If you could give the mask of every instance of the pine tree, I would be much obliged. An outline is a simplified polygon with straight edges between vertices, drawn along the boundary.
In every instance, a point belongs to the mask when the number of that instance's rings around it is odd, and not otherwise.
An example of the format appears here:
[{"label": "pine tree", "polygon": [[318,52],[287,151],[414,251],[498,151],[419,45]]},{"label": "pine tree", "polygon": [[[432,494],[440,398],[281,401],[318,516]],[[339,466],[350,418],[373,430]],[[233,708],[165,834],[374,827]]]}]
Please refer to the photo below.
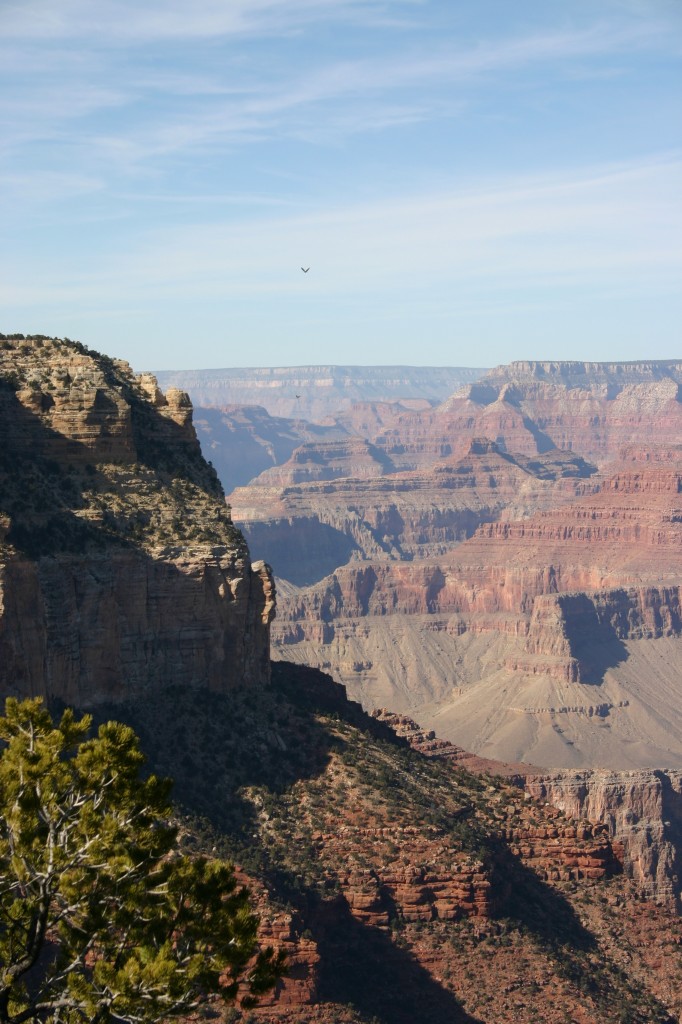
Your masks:
[{"label": "pine tree", "polygon": [[183,856],[177,849],[177,832],[170,822],[170,781],[139,774],[144,761],[134,730],[114,721],[101,726],[95,738],[89,738],[90,716],[79,719],[68,709],[56,726],[40,700],[7,700],[5,715],[0,722],[0,1023],[152,1024],[188,1013],[216,991],[230,1001],[245,982],[254,996],[272,986],[283,965],[268,949],[255,956],[257,920],[245,889],[238,889],[231,866],[224,861]]}]

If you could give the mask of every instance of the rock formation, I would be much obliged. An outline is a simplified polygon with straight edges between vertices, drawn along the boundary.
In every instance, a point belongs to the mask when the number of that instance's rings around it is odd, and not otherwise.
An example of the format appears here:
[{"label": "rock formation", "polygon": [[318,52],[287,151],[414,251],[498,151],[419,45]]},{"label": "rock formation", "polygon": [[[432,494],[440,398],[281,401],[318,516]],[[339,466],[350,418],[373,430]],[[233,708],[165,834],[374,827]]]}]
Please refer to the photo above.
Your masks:
[{"label": "rock formation", "polygon": [[[301,446],[284,465],[264,472],[245,487],[235,489],[228,498],[252,548],[277,561],[278,574],[296,584],[314,583],[344,563],[371,560],[407,561],[444,556],[452,546],[472,536],[477,527],[515,509],[542,508],[590,487],[589,482],[596,469],[570,453],[553,452],[532,459],[503,453],[494,442],[473,438],[465,456],[448,458],[421,470],[400,471],[372,444],[358,438],[323,444]],[[305,546],[305,554],[292,555],[299,545]]]},{"label": "rock formation", "polygon": [[[378,1016],[392,1024],[506,1024],[531,1015],[544,1022],[671,1024],[680,1013],[682,931],[667,907],[641,901],[643,895],[674,897],[678,864],[674,831],[680,819],[678,772],[573,774],[479,761],[387,712],[371,719],[328,675],[280,662],[269,668],[268,631],[275,604],[274,582],[265,562],[251,562],[244,540],[233,525],[214,471],[201,458],[188,398],[179,390],[163,395],[153,378],[66,340],[0,337],[0,600],[0,677],[5,693],[36,694],[128,720],[137,728],[154,769],[176,777],[184,844],[233,857],[262,910],[262,939],[288,951],[291,973],[255,1013],[257,1020],[360,1024]],[[631,452],[608,485],[571,452],[512,456],[498,443],[468,440],[465,453],[446,458],[444,492],[477,492],[473,523],[451,542],[457,519],[419,523],[413,473],[433,480],[437,468],[404,469],[368,440],[335,436],[328,466],[292,452],[285,488],[337,487],[349,461],[357,478],[373,485],[388,478],[405,503],[383,519],[363,509],[347,564],[308,588],[282,583],[287,612],[280,626],[292,650],[318,641],[322,658],[342,634],[366,652],[346,668],[360,678],[373,672],[366,642],[376,627],[419,621],[436,642],[454,640],[491,669],[514,675],[513,658],[525,659],[524,678],[550,679],[556,698],[540,687],[516,712],[522,717],[581,717],[598,728],[631,706],[608,679],[612,658],[629,645],[676,644],[678,637],[676,458]],[[510,555],[527,536],[512,514],[525,490],[535,511],[524,521],[541,554],[553,543],[558,555],[542,569]],[[600,663],[585,648],[586,622],[599,639],[607,626],[614,642]],[[596,529],[605,542],[598,562],[586,554]],[[641,687],[631,698],[663,706]],[[674,696],[674,685],[659,673],[655,683]],[[462,657],[449,673],[470,671]],[[604,678],[587,680],[596,663]],[[631,552],[643,537],[639,561]]]},{"label": "rock formation", "polygon": [[[682,541],[677,507],[682,478],[679,468],[643,463],[602,480],[600,489],[518,521],[501,520],[481,525],[471,538],[435,557],[397,561],[395,551],[362,550],[365,561],[352,559],[325,578],[301,588],[283,584],[275,640],[288,657],[302,644],[307,658],[336,665],[341,674],[369,704],[376,671],[399,672],[399,666],[385,664],[392,646],[387,633],[402,630],[402,672],[409,680],[402,693],[379,689],[376,698],[400,709],[415,708],[421,700],[446,700],[454,687],[466,689],[481,653],[479,644],[467,657],[474,636],[487,638],[487,658],[510,676],[539,680],[532,697],[518,693],[507,705],[513,718],[521,714],[595,716],[605,722],[610,712],[643,725],[642,694],[609,679],[636,654],[637,641],[669,638],[668,653],[674,652],[681,629],[680,580]],[[672,715],[662,764],[680,764],[679,719],[674,709],[679,687],[668,697],[662,692],[654,716],[665,705]],[[433,653],[431,671],[424,660],[411,667],[405,635],[415,631]],[[529,757],[529,750],[502,748],[478,751],[504,759]],[[462,731],[451,734],[460,744],[469,746],[471,737]],[[434,649],[438,644],[453,655],[446,664]],[[411,680],[425,678],[421,695]],[[292,518],[292,529],[312,521]],[[447,721],[440,706],[439,729]],[[318,564],[309,551],[306,566]],[[494,488],[502,504],[505,492]],[[352,537],[359,548],[360,529]],[[480,503],[473,488],[471,504]],[[304,547],[297,549],[303,563]]]},{"label": "rock formation", "polygon": [[579,771],[536,775],[529,773],[524,778],[525,790],[536,799],[544,800],[571,816],[603,823],[624,848],[626,869],[641,890],[658,901],[670,903],[678,910],[682,907],[682,771],[653,770],[629,772]]},{"label": "rock formation", "polygon": [[446,761],[477,774],[500,776],[510,779],[536,801],[548,804],[577,821],[587,820],[598,827],[598,835],[606,831],[613,841],[629,877],[634,879],[640,892],[678,912],[682,907],[682,772],[656,769],[625,772],[608,772],[596,770],[570,771],[548,773],[525,763],[502,763],[478,757],[447,741],[438,738],[433,730],[423,730],[411,717],[378,708],[372,716],[387,724],[414,749],[428,757]]},{"label": "rock formation", "polygon": [[0,453],[0,678],[4,693],[42,695],[82,706],[178,684],[224,690],[247,679],[257,685],[269,676],[269,622],[274,610],[274,588],[268,568],[262,562],[252,564],[244,540],[232,524],[215,472],[204,462],[192,424],[192,408],[186,395],[174,389],[164,396],[151,375],[134,376],[128,366],[69,342],[45,338],[14,338],[0,341],[0,425],[3,443]]}]

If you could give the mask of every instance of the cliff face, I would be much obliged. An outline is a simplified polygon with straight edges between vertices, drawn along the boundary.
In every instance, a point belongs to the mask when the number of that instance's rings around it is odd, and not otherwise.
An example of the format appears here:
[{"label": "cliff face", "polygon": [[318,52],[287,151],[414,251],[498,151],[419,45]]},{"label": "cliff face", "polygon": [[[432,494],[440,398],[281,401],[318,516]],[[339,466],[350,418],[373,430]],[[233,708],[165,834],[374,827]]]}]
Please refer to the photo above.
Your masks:
[{"label": "cliff face", "polygon": [[524,780],[526,790],[536,799],[545,800],[571,816],[602,822],[608,827],[609,834],[624,845],[626,870],[642,890],[655,899],[670,903],[679,910],[682,902],[682,771],[651,770],[636,772],[568,772],[536,775],[527,773]]},{"label": "cliff face", "polygon": [[[676,511],[682,484],[680,471],[644,466],[632,473],[620,472],[603,482],[599,493],[585,496],[520,521],[501,521],[480,525],[471,538],[434,558],[398,562],[394,559],[341,566],[329,577],[283,602],[279,629],[286,619],[333,622],[338,619],[391,614],[459,615],[461,629],[510,631],[510,621],[516,616],[515,635],[528,637],[528,652],[580,659],[580,647],[590,640],[590,631],[623,639],[677,635],[682,627],[680,608],[680,560],[682,556],[682,516]],[[505,492],[496,479],[493,488],[502,504]],[[507,501],[514,484],[513,474],[507,484]]]},{"label": "cliff face", "polygon": [[3,442],[0,458],[0,674],[4,693],[45,695],[82,706],[175,684],[224,689],[244,680],[265,682],[269,672],[269,622],[274,610],[274,588],[266,565],[252,565],[244,540],[232,524],[215,473],[203,460],[191,422],[192,410],[187,396],[175,390],[164,397],[151,376],[134,377],[128,366],[56,339],[4,339],[0,348],[0,426]]},{"label": "cliff face", "polygon": [[367,706],[380,704],[411,712],[452,740],[484,756],[564,767],[679,767],[682,762],[682,722],[679,715],[682,614],[680,595],[682,540],[678,513],[680,470],[661,460],[622,466],[593,493],[593,479],[576,481],[589,492],[521,520],[502,519],[481,525],[470,539],[428,559],[352,561],[306,587],[281,585],[280,611],[273,636],[279,656],[331,668]]},{"label": "cliff face", "polygon": [[[263,473],[246,487],[236,488],[229,497],[235,519],[239,522],[252,547],[266,558],[275,557],[278,574],[296,584],[316,582],[344,563],[363,560],[404,561],[444,556],[451,547],[472,536],[481,524],[492,522],[516,508],[544,508],[556,501],[567,501],[583,488],[588,489],[595,469],[571,453],[552,452],[533,458],[504,454],[494,442],[474,438],[465,456],[452,456],[422,470],[399,471],[375,446],[356,438],[332,444],[301,446],[286,464]],[[305,548],[292,557],[300,542]]]},{"label": "cliff face", "polygon": [[514,363],[491,371],[475,383],[450,397],[436,412],[432,430],[461,432],[468,419],[476,420],[479,432],[491,437],[502,436],[510,450],[524,452],[541,451],[554,447],[579,452],[586,459],[601,464],[613,458],[625,444],[673,445],[679,443],[682,414],[680,391],[682,363],[670,361],[615,364],[581,363]]}]

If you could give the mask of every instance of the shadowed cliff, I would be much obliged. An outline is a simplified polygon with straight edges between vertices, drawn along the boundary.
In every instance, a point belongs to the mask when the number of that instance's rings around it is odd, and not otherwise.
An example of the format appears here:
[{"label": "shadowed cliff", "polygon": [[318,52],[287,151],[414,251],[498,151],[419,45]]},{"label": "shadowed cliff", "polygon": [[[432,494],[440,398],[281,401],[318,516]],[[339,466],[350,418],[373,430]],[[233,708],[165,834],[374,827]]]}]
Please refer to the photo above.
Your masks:
[{"label": "shadowed cliff", "polygon": [[274,589],[266,566],[252,568],[245,541],[232,524],[215,471],[204,461],[191,422],[191,405],[181,392],[163,397],[150,376],[135,377],[128,367],[71,343],[52,339],[4,340],[0,351],[0,523],[2,613],[0,617],[0,683],[5,693],[46,695],[83,705],[176,684],[222,689],[249,680],[255,685],[269,676],[268,624],[274,608]]}]

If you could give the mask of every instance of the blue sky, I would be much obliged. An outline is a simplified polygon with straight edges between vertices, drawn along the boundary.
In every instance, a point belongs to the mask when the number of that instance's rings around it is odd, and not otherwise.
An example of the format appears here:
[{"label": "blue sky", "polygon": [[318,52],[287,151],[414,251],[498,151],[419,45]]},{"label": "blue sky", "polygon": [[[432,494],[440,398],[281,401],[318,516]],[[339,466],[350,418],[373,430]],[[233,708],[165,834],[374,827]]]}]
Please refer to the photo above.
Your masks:
[{"label": "blue sky", "polygon": [[194,0],[0,0],[0,224],[0,330],[66,335],[146,369],[335,363],[487,366],[522,358],[589,359],[681,358],[682,3],[675,0]]}]

